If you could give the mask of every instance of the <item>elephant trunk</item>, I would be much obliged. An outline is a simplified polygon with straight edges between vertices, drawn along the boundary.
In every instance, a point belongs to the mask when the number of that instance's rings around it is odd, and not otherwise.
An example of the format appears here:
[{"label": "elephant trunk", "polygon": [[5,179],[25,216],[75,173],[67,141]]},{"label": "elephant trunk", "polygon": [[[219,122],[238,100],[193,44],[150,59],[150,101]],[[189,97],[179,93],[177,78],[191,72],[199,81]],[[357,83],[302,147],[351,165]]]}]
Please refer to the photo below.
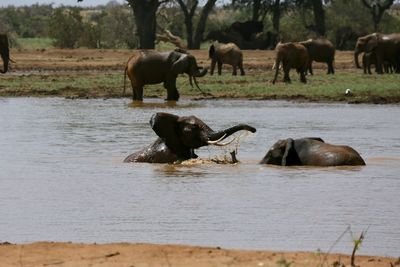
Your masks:
[{"label": "elephant trunk", "polygon": [[216,144],[233,134],[239,131],[244,130],[249,131],[253,133],[256,132],[256,129],[246,124],[241,124],[234,126],[224,130],[216,132],[211,132],[208,136],[208,144]]},{"label": "elephant trunk", "polygon": [[354,58],[355,62],[357,68],[361,68],[360,64],[359,63],[358,57],[360,53],[358,50],[355,50],[354,54]]}]

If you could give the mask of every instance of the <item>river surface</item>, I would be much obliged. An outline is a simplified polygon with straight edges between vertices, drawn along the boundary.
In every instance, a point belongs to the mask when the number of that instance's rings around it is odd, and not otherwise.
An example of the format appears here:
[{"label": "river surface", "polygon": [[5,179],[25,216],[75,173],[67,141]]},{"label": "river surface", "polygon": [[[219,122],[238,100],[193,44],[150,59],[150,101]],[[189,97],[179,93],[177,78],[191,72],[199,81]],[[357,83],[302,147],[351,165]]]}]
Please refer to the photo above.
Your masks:
[{"label": "river surface", "polygon": [[[396,105],[363,105],[296,103],[277,101],[245,101],[237,100],[181,101],[175,105],[167,105],[162,100],[148,99],[140,106],[131,106],[129,99],[98,100],[68,100],[60,98],[0,98],[0,242],[66,241],[79,242],[141,242],[220,246],[225,248],[317,251],[326,251],[333,247],[333,251],[351,254],[354,239],[364,230],[369,230],[358,254],[400,256],[400,107]],[[196,115],[217,131],[243,121],[257,128],[257,133],[241,137],[238,149],[239,164],[196,163],[177,165],[136,163],[132,164],[122,163],[124,158],[154,141],[157,137],[148,124],[151,114],[161,111],[182,115]],[[329,143],[350,145],[358,151],[366,161],[366,167],[331,167],[327,168],[277,167],[257,164],[276,140],[291,137],[319,136]],[[235,144],[228,148],[201,148],[196,152],[202,159],[223,158]]]}]

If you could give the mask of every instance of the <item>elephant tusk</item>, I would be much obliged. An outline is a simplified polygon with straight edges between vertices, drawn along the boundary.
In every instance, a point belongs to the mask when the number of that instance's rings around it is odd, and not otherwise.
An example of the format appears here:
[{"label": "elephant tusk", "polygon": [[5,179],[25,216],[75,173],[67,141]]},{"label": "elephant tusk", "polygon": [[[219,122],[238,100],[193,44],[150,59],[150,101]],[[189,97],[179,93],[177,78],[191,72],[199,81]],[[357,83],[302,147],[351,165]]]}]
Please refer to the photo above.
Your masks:
[{"label": "elephant tusk", "polygon": [[207,144],[212,145],[214,145],[223,140],[226,136],[226,134],[224,134],[221,138],[215,141],[207,141]]},{"label": "elephant tusk", "polygon": [[230,144],[236,140],[238,138],[236,137],[231,140],[225,143],[217,143],[213,145],[220,146],[226,146]]}]

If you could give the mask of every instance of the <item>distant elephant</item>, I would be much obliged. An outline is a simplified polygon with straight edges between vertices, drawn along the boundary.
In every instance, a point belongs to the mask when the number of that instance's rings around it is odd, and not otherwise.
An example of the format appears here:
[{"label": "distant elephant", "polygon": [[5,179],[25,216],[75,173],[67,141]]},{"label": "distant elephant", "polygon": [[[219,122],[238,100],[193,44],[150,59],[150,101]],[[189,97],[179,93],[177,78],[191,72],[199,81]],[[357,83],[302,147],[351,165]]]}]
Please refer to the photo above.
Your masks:
[{"label": "distant elephant", "polygon": [[160,163],[173,163],[177,161],[181,161],[196,158],[198,156],[194,153],[194,149],[209,145],[217,145],[221,146],[226,144],[221,143],[223,140],[236,132],[243,130],[249,131],[254,133],[257,129],[245,124],[239,124],[230,128],[220,131],[214,131],[200,119],[194,116],[187,116],[181,117],[167,113],[156,113],[151,117],[150,124],[152,128],[159,137],[156,141],[149,146],[127,157],[123,162],[137,162]]},{"label": "distant elephant", "polygon": [[375,51],[376,63],[376,72],[382,74],[383,72],[383,65],[384,61],[388,61],[391,64],[395,66],[396,72],[400,72],[400,33],[393,34],[389,34],[373,33],[368,35],[358,38],[354,51],[354,57],[357,68],[361,68],[358,59],[358,55],[363,52],[368,53]]},{"label": "distant elephant", "polygon": [[291,68],[295,68],[300,75],[301,82],[306,83],[305,73],[308,65],[309,59],[307,49],[302,45],[298,43],[278,43],[275,49],[276,51],[276,58],[274,66],[275,66],[275,75],[273,81],[273,85],[276,82],[279,71],[280,62],[282,62],[282,66],[284,73],[284,77],[283,82],[290,82],[289,72]]},{"label": "distant elephant", "polygon": [[226,64],[231,65],[233,69],[232,75],[237,75],[237,67],[240,69],[241,75],[245,75],[243,68],[243,54],[239,47],[233,43],[228,43],[226,44],[216,42],[210,46],[209,51],[209,57],[211,60],[210,75],[213,75],[216,63],[218,66],[218,74],[221,75],[222,64]]},{"label": "distant elephant", "polygon": [[261,32],[263,32],[263,23],[259,21],[248,21],[242,22],[236,21],[230,25],[229,29],[233,30],[237,32],[242,36],[245,41],[250,41],[252,35]]},{"label": "distant elephant", "polygon": [[[365,52],[362,57],[362,63],[364,71],[364,74],[372,74],[371,69],[371,65],[375,65],[376,67],[376,53],[374,49],[373,51],[369,52]],[[393,73],[393,64],[388,61],[384,61],[383,64],[383,68],[385,73]]]},{"label": "distant elephant", "polygon": [[192,84],[192,76],[197,87],[198,87],[196,77],[202,77],[207,73],[207,69],[203,69],[197,65],[195,57],[182,51],[161,52],[151,51],[140,51],[139,53],[131,57],[126,64],[124,78],[124,95],[125,93],[125,84],[126,76],[127,74],[131,82],[133,94],[133,100],[143,101],[143,86],[147,84],[153,84],[162,83],[167,90],[167,100],[172,100],[177,101],[179,98],[179,94],[176,85],[176,81],[178,74],[188,73],[191,86]]},{"label": "distant elephant", "polygon": [[300,44],[304,45],[307,49],[309,57],[308,70],[312,76],[313,75],[312,62],[314,61],[327,63],[328,69],[328,74],[334,74],[334,69],[333,65],[335,54],[335,49],[333,45],[330,41],[326,39],[321,38],[319,39],[308,39],[310,40],[300,42]]},{"label": "distant elephant", "polygon": [[0,73],[6,73],[8,70],[10,60],[9,47],[8,37],[7,34],[0,34],[0,55],[3,61],[3,70],[0,70]]},{"label": "distant elephant", "polygon": [[342,26],[344,27],[339,27],[335,32],[335,43],[336,49],[341,50],[349,50],[354,49],[356,42],[359,37],[367,35],[367,32],[362,32],[353,30],[353,28],[349,26]]},{"label": "distant elephant", "polygon": [[320,138],[309,138],[293,139],[289,138],[285,140],[280,140],[271,147],[260,163],[263,164],[268,164],[286,166],[303,165],[318,166],[362,165],[366,164],[357,151],[348,146],[327,144]]}]

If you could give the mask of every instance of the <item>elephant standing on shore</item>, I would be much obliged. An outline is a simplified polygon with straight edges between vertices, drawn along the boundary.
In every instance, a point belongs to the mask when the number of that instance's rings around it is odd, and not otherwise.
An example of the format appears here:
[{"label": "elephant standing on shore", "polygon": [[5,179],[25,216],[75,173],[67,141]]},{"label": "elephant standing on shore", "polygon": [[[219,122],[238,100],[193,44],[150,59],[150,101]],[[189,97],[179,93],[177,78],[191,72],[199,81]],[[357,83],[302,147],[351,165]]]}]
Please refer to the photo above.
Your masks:
[{"label": "elephant standing on shore", "polygon": [[8,70],[10,60],[9,47],[8,37],[7,34],[0,34],[0,55],[2,59],[3,63],[3,68],[1,71],[0,69],[0,73],[6,73]]},{"label": "elephant standing on shore", "polygon": [[354,166],[359,165],[365,165],[364,161],[357,151],[348,146],[327,144],[320,138],[309,138],[293,139],[289,138],[284,140],[280,140],[271,147],[260,163],[263,164],[268,164],[286,166],[302,165],[317,166],[331,166],[350,165]]},{"label": "elephant standing on shore", "polygon": [[241,75],[245,75],[243,68],[243,54],[239,47],[232,43],[228,43],[226,44],[216,42],[210,46],[209,51],[209,57],[211,60],[210,75],[213,75],[216,63],[218,68],[218,74],[221,75],[222,64],[226,64],[231,65],[233,69],[232,75],[237,75],[237,68],[240,68]]},{"label": "elephant standing on shore", "polygon": [[[371,69],[371,65],[375,65],[376,67],[376,53],[374,49],[373,51],[369,52],[365,52],[362,57],[362,61],[364,72],[364,74],[372,74]],[[383,68],[385,73],[393,73],[393,67],[394,67],[390,62],[386,61],[384,61],[383,64]]]},{"label": "elephant standing on shore", "polygon": [[361,68],[358,59],[359,53],[368,53],[375,52],[376,69],[376,73],[383,74],[383,65],[385,61],[394,66],[397,73],[400,72],[400,33],[390,34],[373,33],[368,35],[358,38],[354,51],[354,55],[355,63],[357,68]]},{"label": "elephant standing on shore", "polygon": [[175,51],[167,52],[145,51],[141,51],[136,55],[132,56],[128,61],[125,68],[124,81],[124,95],[125,93],[125,86],[126,74],[130,78],[133,93],[132,100],[143,101],[143,86],[147,84],[154,84],[163,83],[163,85],[167,90],[167,100],[177,101],[179,98],[179,94],[176,85],[177,76],[184,73],[188,74],[190,83],[192,86],[192,76],[197,87],[198,87],[196,77],[202,77],[207,73],[207,69],[198,66],[194,56],[183,52]]},{"label": "elephant standing on shore", "polygon": [[307,50],[304,46],[298,43],[279,43],[276,47],[276,58],[274,66],[275,66],[275,74],[272,83],[275,84],[279,71],[279,66],[282,61],[282,66],[284,73],[284,77],[283,82],[291,82],[289,75],[290,68],[295,68],[300,75],[301,82],[306,83],[305,73],[309,62],[309,58]]},{"label": "elephant standing on shore", "polygon": [[310,40],[300,42],[300,44],[304,45],[307,49],[309,57],[308,70],[312,76],[313,74],[312,63],[313,61],[326,63],[328,67],[328,71],[327,74],[334,74],[334,69],[333,65],[335,54],[335,49],[333,45],[329,40],[322,38],[318,39],[308,39]]},{"label": "elephant standing on shore", "polygon": [[154,131],[159,137],[156,141],[149,146],[127,157],[123,162],[137,162],[160,163],[173,163],[177,161],[181,161],[199,157],[194,153],[194,149],[209,145],[217,145],[221,146],[227,144],[221,143],[224,139],[237,132],[243,130],[249,131],[254,133],[257,129],[245,124],[240,124],[221,131],[214,131],[206,124],[198,118],[194,116],[188,116],[180,117],[172,114],[159,112],[153,115],[150,121],[150,125]]}]

